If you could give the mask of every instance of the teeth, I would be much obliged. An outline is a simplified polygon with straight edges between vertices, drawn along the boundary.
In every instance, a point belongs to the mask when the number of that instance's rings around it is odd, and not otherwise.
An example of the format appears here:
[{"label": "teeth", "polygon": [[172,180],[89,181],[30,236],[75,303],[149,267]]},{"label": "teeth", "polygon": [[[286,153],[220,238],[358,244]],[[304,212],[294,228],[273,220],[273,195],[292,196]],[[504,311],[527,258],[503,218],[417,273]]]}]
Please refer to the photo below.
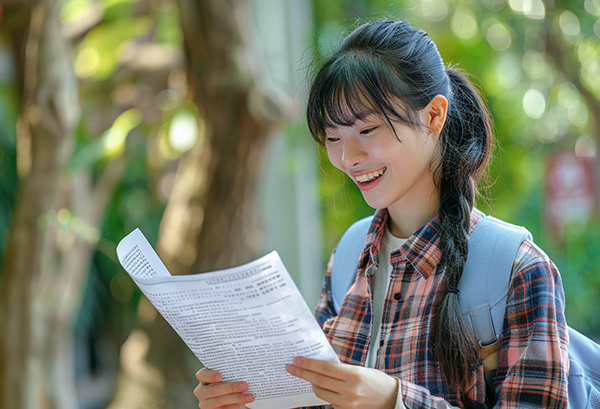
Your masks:
[{"label": "teeth", "polygon": [[374,180],[378,177],[382,175],[385,169],[385,168],[380,169],[380,170],[359,176],[356,177],[356,180],[362,183],[365,183],[370,182]]}]

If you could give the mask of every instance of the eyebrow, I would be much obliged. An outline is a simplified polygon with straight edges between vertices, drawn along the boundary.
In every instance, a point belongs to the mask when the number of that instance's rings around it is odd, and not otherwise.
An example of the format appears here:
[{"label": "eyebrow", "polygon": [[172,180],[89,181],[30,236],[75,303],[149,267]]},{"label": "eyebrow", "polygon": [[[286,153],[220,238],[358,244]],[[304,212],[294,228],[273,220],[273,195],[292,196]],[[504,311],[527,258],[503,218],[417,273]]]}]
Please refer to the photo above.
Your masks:
[{"label": "eyebrow", "polygon": [[325,122],[329,123],[323,128],[326,129],[335,128],[339,126],[352,126],[358,121],[364,120],[370,116],[380,116],[381,113],[374,109],[366,109],[366,108],[350,115],[346,118],[348,121],[348,125],[341,123],[336,123],[329,118],[330,120]]}]

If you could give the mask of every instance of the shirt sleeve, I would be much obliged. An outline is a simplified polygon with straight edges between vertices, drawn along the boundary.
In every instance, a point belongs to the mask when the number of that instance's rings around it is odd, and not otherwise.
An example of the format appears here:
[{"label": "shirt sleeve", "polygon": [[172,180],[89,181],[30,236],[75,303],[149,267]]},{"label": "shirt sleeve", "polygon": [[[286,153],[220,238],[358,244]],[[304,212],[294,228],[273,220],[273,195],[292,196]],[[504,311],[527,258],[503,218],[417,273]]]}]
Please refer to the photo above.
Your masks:
[{"label": "shirt sleeve", "polygon": [[333,262],[335,255],[335,250],[331,256],[325,272],[322,289],[315,312],[315,316],[321,328],[327,320],[336,316],[337,314],[334,309],[331,285],[331,274]]},{"label": "shirt sleeve", "polygon": [[507,302],[496,383],[497,407],[508,408],[541,407],[562,409],[567,407],[567,382],[569,369],[568,348],[568,333],[564,314],[565,300],[561,277],[556,267],[543,251],[530,241],[525,241],[518,251]]},{"label": "shirt sleeve", "polygon": [[448,409],[461,409],[458,407],[453,406],[445,400],[443,398],[431,395],[428,389],[412,383],[401,381],[399,391],[404,404],[406,408]]},{"label": "shirt sleeve", "polygon": [[[568,333],[564,314],[565,300],[561,277],[556,267],[543,251],[530,241],[525,241],[518,250],[513,267],[513,273],[507,301],[499,358],[499,367],[495,380],[497,402],[493,408],[514,409],[533,408],[531,407],[562,409],[567,408],[567,381],[569,368],[568,351]],[[432,395],[427,389],[414,384],[402,381],[400,389],[406,408],[421,408],[440,409],[455,408],[443,399]]]}]

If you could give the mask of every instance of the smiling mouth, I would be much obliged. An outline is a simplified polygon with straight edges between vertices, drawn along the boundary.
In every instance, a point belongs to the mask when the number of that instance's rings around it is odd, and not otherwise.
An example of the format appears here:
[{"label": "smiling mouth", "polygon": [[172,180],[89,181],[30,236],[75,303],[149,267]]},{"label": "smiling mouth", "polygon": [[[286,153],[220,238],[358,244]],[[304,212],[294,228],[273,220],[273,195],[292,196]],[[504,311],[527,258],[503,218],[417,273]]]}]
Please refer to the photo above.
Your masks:
[{"label": "smiling mouth", "polygon": [[372,182],[378,178],[385,172],[386,168],[385,167],[377,171],[362,175],[356,177],[356,180],[361,183],[368,183]]}]

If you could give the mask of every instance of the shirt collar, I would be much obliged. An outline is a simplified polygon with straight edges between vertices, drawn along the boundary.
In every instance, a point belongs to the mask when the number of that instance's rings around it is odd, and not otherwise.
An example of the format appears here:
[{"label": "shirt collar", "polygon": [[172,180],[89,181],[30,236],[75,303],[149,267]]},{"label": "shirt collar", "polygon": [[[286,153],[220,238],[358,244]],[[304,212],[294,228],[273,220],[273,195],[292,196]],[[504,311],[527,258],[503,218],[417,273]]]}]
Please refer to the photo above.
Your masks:
[{"label": "shirt collar", "polygon": [[[414,267],[416,272],[426,278],[435,273],[442,259],[441,241],[439,233],[440,229],[439,218],[437,214],[435,217],[416,231],[397,252],[392,252],[391,262],[396,263],[400,261],[398,258],[403,257]],[[389,217],[387,209],[378,209],[375,213],[369,230],[359,264],[359,268],[366,268],[370,265],[378,266],[378,258],[385,229],[385,226]],[[471,213],[471,228],[480,221],[484,215],[478,209],[473,209]]]}]

